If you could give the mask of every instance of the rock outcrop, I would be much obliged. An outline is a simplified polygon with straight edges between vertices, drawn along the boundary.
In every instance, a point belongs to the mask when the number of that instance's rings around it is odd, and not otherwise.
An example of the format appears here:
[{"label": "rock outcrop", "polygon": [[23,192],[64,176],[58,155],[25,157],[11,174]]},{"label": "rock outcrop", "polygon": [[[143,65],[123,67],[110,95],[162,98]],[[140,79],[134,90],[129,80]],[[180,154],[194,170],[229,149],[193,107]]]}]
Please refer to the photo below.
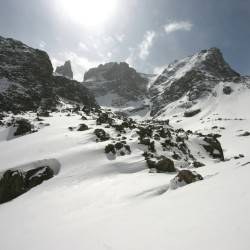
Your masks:
[{"label": "rock outcrop", "polygon": [[203,180],[203,177],[199,174],[193,171],[187,170],[180,170],[175,178],[171,180],[170,185],[170,189],[176,189],[183,186],[202,180]]},{"label": "rock outcrop", "polygon": [[53,171],[50,167],[46,166],[42,166],[37,168],[29,170],[27,172],[19,170],[7,170],[7,171],[3,173],[2,177],[0,179],[0,204],[7,202],[23,194],[32,188],[36,186],[41,184],[42,182],[51,178],[55,175]]},{"label": "rock outcrop", "polygon": [[149,92],[151,97],[152,105],[151,115],[157,115],[166,105],[179,99],[186,95],[190,105],[197,100],[211,93],[214,87],[220,82],[230,80],[235,81],[241,76],[236,72],[226,63],[220,50],[216,48],[212,48],[207,50],[204,50],[194,55],[175,62],[169,65],[156,79],[150,87]]},{"label": "rock outcrop", "polygon": [[57,67],[55,71],[55,74],[61,76],[63,76],[71,80],[73,80],[73,73],[71,65],[71,62],[69,61],[67,61],[63,64],[65,65],[59,66]]},{"label": "rock outcrop", "polygon": [[145,98],[147,91],[148,79],[144,76],[143,76],[134,69],[124,62],[118,63],[111,62],[103,65],[99,65],[97,68],[93,68],[86,72],[84,76],[84,85],[92,91],[99,102],[100,105],[109,106],[115,106],[117,107],[126,106],[128,102],[135,102],[140,101]]},{"label": "rock outcrop", "polygon": [[0,36],[0,111],[10,111],[17,113],[24,111],[37,111],[38,108],[42,106],[51,109],[57,105],[59,98],[63,98],[74,101],[79,101],[80,104],[98,106],[95,101],[94,97],[90,93],[87,88],[75,81],[71,81],[63,77],[53,77],[53,68],[49,58],[46,52],[36,49],[34,49],[20,42],[13,39],[7,39]]}]

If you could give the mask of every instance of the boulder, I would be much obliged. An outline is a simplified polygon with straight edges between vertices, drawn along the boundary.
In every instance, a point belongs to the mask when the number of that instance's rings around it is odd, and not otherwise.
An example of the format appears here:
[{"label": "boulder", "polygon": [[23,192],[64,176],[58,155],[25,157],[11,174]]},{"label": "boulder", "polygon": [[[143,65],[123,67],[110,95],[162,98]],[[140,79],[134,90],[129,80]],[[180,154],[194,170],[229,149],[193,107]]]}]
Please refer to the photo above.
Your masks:
[{"label": "boulder", "polygon": [[107,154],[111,153],[116,154],[116,150],[115,145],[111,144],[108,144],[105,148],[105,153]]},{"label": "boulder", "polygon": [[80,124],[78,129],[76,130],[79,131],[85,131],[89,129],[87,125],[85,124]]},{"label": "boulder", "polygon": [[44,166],[40,167],[37,167],[39,168],[29,170],[25,175],[25,184],[27,189],[30,189],[36,186],[41,184],[42,182],[51,178],[54,176],[54,173],[52,169],[48,166]]},{"label": "boulder", "polygon": [[110,135],[107,133],[102,129],[95,129],[94,134],[96,135],[97,139],[97,141],[106,141],[110,139]]},{"label": "boulder", "polygon": [[196,115],[201,112],[201,109],[198,109],[194,110],[189,110],[184,112],[184,117],[192,117]]},{"label": "boulder", "polygon": [[25,179],[23,175],[20,171],[16,170],[7,170],[3,175],[1,179],[0,180],[0,204],[7,202],[19,196],[27,191],[27,189],[25,183]]},{"label": "boulder", "polygon": [[146,161],[149,168],[151,169],[153,168],[157,170],[157,172],[164,173],[171,173],[176,172],[176,168],[175,168],[173,160],[170,159],[164,156],[161,156],[160,158],[155,161],[150,159],[146,159],[148,160]]},{"label": "boulder", "polygon": [[213,158],[222,160],[223,162],[224,160],[224,154],[220,143],[216,137],[211,134],[212,135],[208,135],[202,140],[206,143],[201,145],[204,147],[204,148]]},{"label": "boulder", "polygon": [[187,170],[180,170],[176,176],[170,182],[170,189],[178,189],[176,188],[181,187],[192,183],[198,181],[203,180],[203,177],[199,174],[193,171]]},{"label": "boulder", "polygon": [[27,172],[19,170],[7,170],[7,171],[3,173],[3,175],[0,180],[0,204],[7,202],[21,195],[29,190],[34,187],[41,184],[42,182],[51,178],[55,175],[52,169],[48,166],[42,166],[37,168],[29,170]]},{"label": "boulder", "polygon": [[227,95],[230,95],[233,91],[231,87],[229,86],[225,86],[223,89],[223,93]]},{"label": "boulder", "polygon": [[15,136],[19,136],[24,135],[31,132],[32,130],[32,126],[30,122],[28,120],[24,119],[19,119],[15,121],[14,126],[17,127],[17,128],[14,134]]}]

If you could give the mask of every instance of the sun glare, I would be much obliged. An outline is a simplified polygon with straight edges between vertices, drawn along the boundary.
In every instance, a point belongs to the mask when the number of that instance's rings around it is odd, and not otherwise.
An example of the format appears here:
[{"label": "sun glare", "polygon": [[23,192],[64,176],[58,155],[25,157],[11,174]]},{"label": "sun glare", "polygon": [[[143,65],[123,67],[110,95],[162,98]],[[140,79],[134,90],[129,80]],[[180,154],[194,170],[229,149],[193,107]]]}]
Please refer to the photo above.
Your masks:
[{"label": "sun glare", "polygon": [[71,20],[79,24],[83,25],[87,28],[92,28],[97,27],[109,20],[115,12],[117,5],[117,0],[58,0],[62,8],[65,15],[69,16]]}]

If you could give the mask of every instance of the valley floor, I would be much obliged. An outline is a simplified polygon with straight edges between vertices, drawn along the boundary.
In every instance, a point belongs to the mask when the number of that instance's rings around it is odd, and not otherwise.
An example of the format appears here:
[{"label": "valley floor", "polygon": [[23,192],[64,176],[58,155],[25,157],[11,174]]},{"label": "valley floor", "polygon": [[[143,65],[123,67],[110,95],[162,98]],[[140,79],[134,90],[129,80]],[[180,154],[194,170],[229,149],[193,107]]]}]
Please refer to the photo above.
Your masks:
[{"label": "valley floor", "polygon": [[[208,133],[212,131],[211,127],[216,125],[227,128],[219,132],[223,135],[220,139],[227,160],[223,163],[204,159],[206,166],[196,170],[206,179],[175,190],[168,190],[169,182],[175,175],[169,174],[149,173],[142,155],[142,151],[131,142],[132,154],[120,157],[115,160],[109,160],[104,153],[105,142],[96,143],[93,131],[96,126],[94,120],[83,121],[92,129],[83,132],[75,131],[69,131],[68,127],[74,127],[81,123],[80,116],[76,115],[67,116],[63,113],[54,113],[52,117],[44,118],[51,126],[46,126],[35,133],[9,140],[6,128],[0,129],[0,170],[4,170],[14,167],[36,165],[38,160],[59,161],[61,170],[58,175],[17,198],[0,206],[0,249],[5,250],[23,249],[28,250],[47,250],[51,249],[70,250],[153,250],[181,250],[250,250],[250,241],[249,237],[250,227],[250,156],[249,151],[250,137],[241,137],[237,135],[249,128],[249,117],[241,117],[245,120],[236,120],[218,121],[203,123],[199,120],[193,122],[199,129]],[[188,130],[188,119],[182,123],[175,123],[179,126],[185,125]],[[240,153],[245,154],[244,158],[236,159],[232,158]],[[203,118],[213,117],[215,110],[207,115]],[[230,118],[235,118],[233,113]]]}]

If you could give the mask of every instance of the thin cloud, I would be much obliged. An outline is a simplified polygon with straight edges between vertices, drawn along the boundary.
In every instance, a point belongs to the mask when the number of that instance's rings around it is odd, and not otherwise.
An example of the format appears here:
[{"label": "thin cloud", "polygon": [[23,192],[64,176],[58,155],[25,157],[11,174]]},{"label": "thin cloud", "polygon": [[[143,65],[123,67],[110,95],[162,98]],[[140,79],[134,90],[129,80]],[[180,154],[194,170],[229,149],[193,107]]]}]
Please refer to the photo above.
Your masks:
[{"label": "thin cloud", "polygon": [[153,69],[153,73],[158,75],[159,74],[160,74],[166,69],[167,65],[162,65],[164,66],[157,66]]},{"label": "thin cloud", "polygon": [[85,51],[89,51],[89,50],[88,46],[84,43],[83,42],[79,42],[79,44],[78,45],[81,50]]},{"label": "thin cloud", "polygon": [[46,42],[42,41],[39,43],[39,48],[41,49],[45,49],[46,45],[47,46]]},{"label": "thin cloud", "polygon": [[139,46],[139,57],[143,60],[144,60],[149,56],[151,47],[153,46],[154,39],[156,36],[156,32],[154,31],[147,31],[145,35],[143,40]]},{"label": "thin cloud", "polygon": [[74,75],[74,79],[75,79],[81,82],[83,81],[83,77],[85,72],[91,68],[98,66],[101,63],[103,63],[103,61],[92,61],[87,58],[79,56],[76,53],[72,52],[63,52],[65,53],[60,53],[59,57],[60,59],[53,57],[52,59],[52,63],[54,67],[54,70],[57,66],[61,66],[66,60],[70,60],[71,62],[72,68]]},{"label": "thin cloud", "polygon": [[165,25],[164,27],[165,31],[167,34],[178,31],[190,31],[192,29],[193,25],[191,22],[187,21],[182,21],[178,22],[173,22]]},{"label": "thin cloud", "polygon": [[117,42],[118,40],[121,44],[122,43],[125,37],[125,35],[123,34],[118,34],[120,35],[116,35]]}]

